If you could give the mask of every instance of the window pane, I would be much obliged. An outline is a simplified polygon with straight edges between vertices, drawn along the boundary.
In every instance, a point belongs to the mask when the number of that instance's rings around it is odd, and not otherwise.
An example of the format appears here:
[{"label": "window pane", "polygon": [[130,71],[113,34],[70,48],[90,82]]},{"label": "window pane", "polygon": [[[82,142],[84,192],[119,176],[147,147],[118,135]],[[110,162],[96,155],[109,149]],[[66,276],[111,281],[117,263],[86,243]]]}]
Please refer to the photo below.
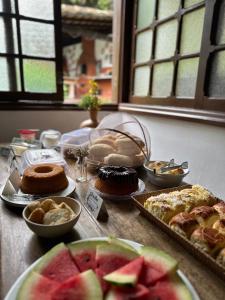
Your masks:
[{"label": "window pane", "polygon": [[180,53],[183,54],[188,54],[201,51],[200,50],[201,43],[203,28],[204,16],[205,12],[205,8],[203,8],[194,11],[183,16],[182,26],[181,39],[181,46]]},{"label": "window pane", "polygon": [[138,34],[136,42],[136,63],[146,62],[146,61],[150,60],[152,49],[152,30],[149,30]]},{"label": "window pane", "polygon": [[17,91],[21,90],[20,83],[19,68],[19,64],[18,59],[6,58],[2,58],[1,56],[0,61],[0,69],[1,73],[0,80],[0,91]]},{"label": "window pane", "polygon": [[56,92],[56,82],[55,71],[56,73],[55,67],[55,63],[53,62],[38,60],[25,59],[24,61],[23,59],[24,74],[25,84],[25,90],[29,92],[51,93]]},{"label": "window pane", "polygon": [[49,20],[53,20],[54,16],[53,11],[53,0],[19,0],[19,13],[22,15],[35,18],[45,19]]},{"label": "window pane", "polygon": [[225,51],[221,51],[216,53],[215,54],[212,58],[212,68],[210,73],[211,77],[210,76],[209,91],[209,95],[210,97],[214,97],[225,98]]},{"label": "window pane", "polygon": [[216,44],[224,44],[225,42],[225,0],[222,0],[220,6],[219,14],[218,25],[216,33]]},{"label": "window pane", "polygon": [[[17,39],[16,32],[16,22],[14,18],[0,17],[0,52],[6,53],[18,53]],[[7,40],[6,41],[6,36],[9,39]]]},{"label": "window pane", "polygon": [[28,55],[36,56],[51,57],[55,57],[54,38],[54,26],[50,24],[45,24],[36,22],[22,21],[21,22],[21,26],[22,46],[22,50],[23,54]]},{"label": "window pane", "polygon": [[198,3],[203,2],[203,0],[185,0],[184,5],[185,9],[186,8]]},{"label": "window pane", "polygon": [[158,97],[166,97],[170,96],[172,86],[173,72],[174,67],[172,62],[168,62],[168,63],[155,64],[154,66],[153,73],[153,80],[152,95]]},{"label": "window pane", "polygon": [[176,44],[177,32],[178,23],[177,20],[174,20],[163,24],[157,28],[156,39],[156,45],[155,56],[157,59],[170,57],[174,56]]},{"label": "window pane", "polygon": [[145,67],[140,67],[135,69],[134,78],[134,95],[137,96],[147,96],[148,94],[150,78],[150,68],[147,66],[143,66]]},{"label": "window pane", "polygon": [[179,61],[178,67],[178,71],[176,87],[176,95],[179,96],[185,97],[189,97],[193,98],[195,95],[196,83],[198,70],[199,58],[192,58],[190,59],[184,59]]},{"label": "window pane", "polygon": [[[15,13],[15,7],[14,0],[0,0],[0,12]],[[4,5],[3,3],[4,1]]]},{"label": "window pane", "polygon": [[179,8],[180,0],[159,0],[158,9],[158,19],[166,18],[167,17],[175,13],[178,9]]},{"label": "window pane", "polygon": [[143,28],[151,24],[153,20],[155,9],[155,0],[150,0],[152,1],[146,0],[139,0],[138,2],[138,6],[137,23],[137,27],[138,29]]}]

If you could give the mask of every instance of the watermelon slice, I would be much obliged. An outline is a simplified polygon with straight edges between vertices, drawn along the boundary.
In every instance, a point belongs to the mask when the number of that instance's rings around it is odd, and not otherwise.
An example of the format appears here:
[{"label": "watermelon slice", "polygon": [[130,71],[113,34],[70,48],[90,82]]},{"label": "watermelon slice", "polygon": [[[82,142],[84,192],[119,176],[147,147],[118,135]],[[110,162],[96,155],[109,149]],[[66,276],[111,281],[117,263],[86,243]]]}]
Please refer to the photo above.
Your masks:
[{"label": "watermelon slice", "polygon": [[85,271],[89,269],[95,270],[96,266],[97,266],[96,261],[96,246],[99,245],[103,245],[108,243],[105,241],[83,241],[85,242],[81,242],[73,244],[69,244],[68,247],[73,259],[81,272]]},{"label": "watermelon slice", "polygon": [[158,281],[155,285],[149,288],[150,295],[149,296],[148,300],[153,300],[157,299],[164,300],[192,300],[192,297],[189,291],[185,285],[177,275],[173,275],[172,277],[167,277],[162,280]]},{"label": "watermelon slice", "polygon": [[[106,296],[105,300],[148,300],[149,294],[149,290],[144,286],[140,284],[136,285],[138,286],[132,287],[118,287],[114,288],[111,290],[109,292]],[[167,300],[173,300],[168,298]],[[158,299],[159,298],[155,298],[154,300]]]},{"label": "watermelon slice", "polygon": [[117,284],[129,284],[134,286],[137,282],[142,269],[143,263],[144,263],[144,259],[143,257],[139,257],[124,266],[105,276],[104,275],[104,280],[105,280],[109,282]]},{"label": "watermelon slice", "polygon": [[134,251],[119,245],[113,244],[107,244],[105,245],[101,245],[97,246],[96,251],[97,270],[98,269],[100,269],[104,275],[106,275],[125,265],[131,261],[132,260],[138,257],[139,255],[138,253]]},{"label": "watermelon slice", "polygon": [[140,250],[140,254],[144,257],[145,261],[142,270],[139,281],[146,286],[152,285],[153,284],[157,281],[164,277],[168,274],[176,271],[178,264],[176,260],[163,251],[160,250],[152,247],[143,246]]},{"label": "watermelon slice", "polygon": [[95,274],[92,270],[89,270],[84,272],[70,278],[63,283],[56,289],[52,295],[52,300],[103,300],[103,297],[101,287],[99,282]]},{"label": "watermelon slice", "polygon": [[30,272],[24,281],[19,290],[18,295],[16,299],[19,300],[51,300],[52,293],[60,284],[45,277],[39,274],[34,272]]},{"label": "watermelon slice", "polygon": [[75,275],[80,273],[77,267],[71,257],[68,248],[63,244],[65,243],[61,243],[54,247],[44,255],[39,263],[35,266],[33,270],[50,279],[58,282],[62,282],[68,278]]}]

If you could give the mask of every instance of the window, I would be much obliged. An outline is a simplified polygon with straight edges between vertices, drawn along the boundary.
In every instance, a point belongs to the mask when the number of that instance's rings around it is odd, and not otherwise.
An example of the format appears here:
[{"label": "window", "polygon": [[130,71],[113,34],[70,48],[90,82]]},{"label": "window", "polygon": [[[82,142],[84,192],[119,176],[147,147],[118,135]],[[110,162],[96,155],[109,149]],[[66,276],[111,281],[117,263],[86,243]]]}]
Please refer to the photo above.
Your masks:
[{"label": "window", "polygon": [[[127,0],[125,6],[127,13],[124,21],[123,66],[121,83],[129,71],[131,75],[126,87],[128,93],[122,91],[123,99],[128,102],[136,104],[142,104],[158,106],[165,106],[225,112],[225,0],[150,0],[134,0],[131,9]],[[127,51],[129,45],[131,49],[130,57]],[[129,38],[129,29],[131,33]]]},{"label": "window", "polygon": [[0,0],[0,68],[1,72],[0,81],[0,97],[1,101],[36,100],[50,100],[59,101],[63,99],[62,94],[62,68],[60,33],[60,9],[61,1],[45,0]]}]

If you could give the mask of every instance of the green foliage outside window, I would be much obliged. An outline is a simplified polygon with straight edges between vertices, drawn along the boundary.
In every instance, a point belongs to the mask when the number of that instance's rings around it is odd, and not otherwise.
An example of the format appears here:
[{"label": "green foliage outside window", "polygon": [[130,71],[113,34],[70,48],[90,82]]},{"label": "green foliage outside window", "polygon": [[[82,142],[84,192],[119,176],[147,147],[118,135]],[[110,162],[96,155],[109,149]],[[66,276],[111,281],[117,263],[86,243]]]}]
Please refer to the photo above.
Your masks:
[{"label": "green foliage outside window", "polygon": [[112,0],[62,0],[62,3],[66,4],[70,4],[83,6],[94,7],[103,10],[108,10],[112,9]]}]

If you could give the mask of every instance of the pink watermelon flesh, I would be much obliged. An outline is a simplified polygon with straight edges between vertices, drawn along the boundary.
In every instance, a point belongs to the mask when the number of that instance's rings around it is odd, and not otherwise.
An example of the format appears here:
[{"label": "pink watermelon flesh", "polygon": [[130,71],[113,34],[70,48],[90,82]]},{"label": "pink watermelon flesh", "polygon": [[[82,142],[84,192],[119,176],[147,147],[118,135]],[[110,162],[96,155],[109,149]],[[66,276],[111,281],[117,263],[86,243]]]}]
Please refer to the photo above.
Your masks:
[{"label": "pink watermelon flesh", "polygon": [[102,274],[106,275],[122,267],[130,262],[130,259],[124,257],[113,255],[106,255],[99,257],[97,261],[97,270],[100,270]]},{"label": "pink watermelon flesh", "polygon": [[76,300],[75,299],[79,300],[84,299],[85,290],[85,285],[82,279],[79,275],[74,275],[76,276],[71,277],[66,281],[59,286],[54,292],[52,296],[52,300],[61,300],[72,299]]},{"label": "pink watermelon flesh", "polygon": [[103,278],[105,274],[104,272],[99,269],[96,269],[95,272],[99,280],[104,296],[106,294],[110,287],[110,284],[103,279]]},{"label": "pink watermelon flesh", "polygon": [[59,287],[60,284],[45,277],[37,273],[34,272],[29,274],[29,275],[25,280],[19,291],[19,293],[17,299],[20,300],[47,300],[51,300],[52,294],[55,289]]},{"label": "pink watermelon flesh", "polygon": [[138,280],[140,274],[142,270],[142,267],[144,262],[144,258],[142,257],[138,257],[124,266],[105,276],[104,279],[109,282],[119,284],[130,284],[135,285]]},{"label": "pink watermelon flesh", "polygon": [[50,279],[54,280],[58,282],[62,282],[70,277],[80,273],[77,267],[73,261],[68,250],[69,249],[64,249],[60,252],[54,257],[52,259],[48,264],[48,265],[41,270],[41,274],[45,276]]},{"label": "pink watermelon flesh", "polygon": [[82,242],[68,245],[69,250],[73,259],[81,272],[83,272],[90,269],[95,270],[97,265],[96,264],[96,247],[99,245],[109,244],[105,241],[84,241]]},{"label": "pink watermelon flesh", "polygon": [[102,291],[98,280],[95,274],[92,270],[88,270],[88,271],[81,273],[70,278],[64,282],[56,289],[52,295],[52,296],[51,300],[94,300],[102,300]]},{"label": "pink watermelon flesh", "polygon": [[[149,290],[144,286],[140,284],[136,285],[138,286],[132,287],[115,287],[111,290],[109,292],[106,297],[106,300],[148,300],[149,294]],[[158,300],[157,298],[153,300]]]},{"label": "pink watermelon flesh", "polygon": [[59,284],[54,281],[47,278],[43,276],[42,277],[37,284],[33,289],[32,292],[34,296],[33,300],[34,299],[45,300],[50,300],[52,295],[52,292],[57,288]]},{"label": "pink watermelon flesh", "polygon": [[81,272],[85,271],[89,269],[95,270],[96,266],[96,260],[95,258],[96,254],[96,250],[94,250],[90,249],[82,252],[78,254],[74,257],[75,262]]},{"label": "pink watermelon flesh", "polygon": [[139,282],[144,285],[149,286],[153,284],[157,281],[161,279],[167,275],[167,272],[164,270],[163,269],[161,265],[157,265],[156,263],[152,263],[145,261],[139,278]]},{"label": "pink watermelon flesh", "polygon": [[183,300],[179,298],[178,298],[176,294],[176,292],[172,284],[168,278],[164,278],[163,280],[159,281],[153,286],[149,288],[149,292],[150,292],[148,300],[157,300],[155,299],[164,300]]}]

